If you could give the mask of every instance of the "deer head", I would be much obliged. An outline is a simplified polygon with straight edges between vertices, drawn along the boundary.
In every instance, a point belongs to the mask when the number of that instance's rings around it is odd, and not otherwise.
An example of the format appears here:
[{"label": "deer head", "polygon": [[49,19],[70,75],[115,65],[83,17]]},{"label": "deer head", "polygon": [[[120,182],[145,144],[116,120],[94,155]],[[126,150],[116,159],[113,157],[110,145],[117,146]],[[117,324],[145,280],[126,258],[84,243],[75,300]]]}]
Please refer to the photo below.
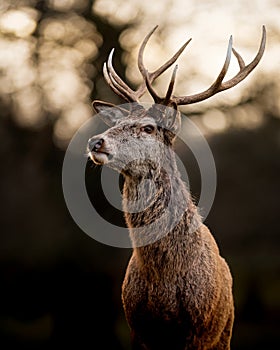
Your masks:
[{"label": "deer head", "polygon": [[[202,92],[187,96],[173,96],[173,91],[177,69],[177,64],[173,71],[167,91],[164,97],[160,97],[152,87],[152,82],[172,65],[184,50],[191,40],[187,41],[171,58],[154,72],[148,72],[143,63],[143,53],[149,39],[156,29],[156,27],[146,36],[140,48],[138,58],[138,67],[143,78],[143,82],[137,90],[132,90],[118,75],[112,65],[113,54],[112,50],[107,61],[104,65],[103,70],[104,76],[108,84],[115,93],[129,103],[128,109],[97,100],[93,102],[93,106],[100,116],[111,128],[102,134],[92,137],[88,143],[89,155],[96,164],[107,164],[122,172],[129,157],[132,163],[134,159],[149,159],[149,168],[154,161],[153,157],[156,153],[156,162],[160,159],[166,159],[166,146],[172,145],[173,139],[180,129],[181,117],[177,109],[178,105],[186,105],[202,101],[222,91],[232,88],[248,76],[257,65],[264,53],[266,38],[266,31],[263,25],[261,44],[255,57],[247,66],[240,55],[232,46],[232,35],[229,40],[225,62],[217,78],[209,88]],[[234,77],[226,81],[224,79],[229,67],[232,51],[237,59],[240,69]],[[153,105],[146,110],[140,102],[140,98],[148,90],[154,101]]]}]

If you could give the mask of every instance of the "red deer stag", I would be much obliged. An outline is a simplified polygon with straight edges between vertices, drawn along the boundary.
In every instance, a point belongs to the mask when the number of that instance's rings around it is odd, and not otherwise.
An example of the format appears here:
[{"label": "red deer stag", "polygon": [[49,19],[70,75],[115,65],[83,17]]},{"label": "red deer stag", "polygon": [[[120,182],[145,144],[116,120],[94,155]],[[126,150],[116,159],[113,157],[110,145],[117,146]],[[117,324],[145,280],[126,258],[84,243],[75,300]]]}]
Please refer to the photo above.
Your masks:
[{"label": "red deer stag", "polygon": [[[152,86],[153,81],[175,62],[190,41],[186,42],[174,56],[154,72],[148,72],[143,63],[143,53],[146,45],[156,26],[145,38],[139,50],[138,65],[144,81],[137,90],[132,90],[116,73],[112,64],[112,51],[104,68],[105,79],[115,93],[131,104],[130,110],[100,101],[94,101],[93,106],[110,128],[102,134],[92,137],[88,143],[88,151],[91,158],[96,164],[105,164],[124,175],[123,202],[125,217],[133,247],[133,253],[128,265],[122,289],[122,299],[127,320],[131,329],[133,349],[159,350],[214,349],[230,349],[230,342],[234,317],[234,308],[232,292],[232,278],[227,263],[220,255],[216,242],[207,227],[203,224],[189,192],[181,179],[172,149],[174,139],[179,130],[181,118],[176,106],[191,104],[204,100],[241,82],[258,64],[264,52],[266,37],[266,31],[264,26],[259,51],[251,63],[246,66],[242,58],[232,46],[232,37],[230,38],[225,62],[220,73],[214,83],[206,91],[188,96],[176,96],[172,95],[177,65],[174,69],[166,95],[160,98]],[[240,70],[233,78],[224,81],[230,62],[232,51],[239,64]],[[144,108],[139,101],[147,89],[155,102],[150,108]],[[137,203],[137,208],[133,207],[133,203]]]}]

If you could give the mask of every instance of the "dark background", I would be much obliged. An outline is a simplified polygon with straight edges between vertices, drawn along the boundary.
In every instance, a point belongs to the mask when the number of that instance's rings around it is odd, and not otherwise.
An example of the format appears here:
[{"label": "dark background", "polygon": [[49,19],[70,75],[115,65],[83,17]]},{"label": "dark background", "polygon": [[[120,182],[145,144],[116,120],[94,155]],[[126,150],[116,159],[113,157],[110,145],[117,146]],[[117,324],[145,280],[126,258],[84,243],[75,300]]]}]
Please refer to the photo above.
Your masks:
[{"label": "dark background", "polygon": [[[77,227],[67,210],[62,193],[61,174],[63,159],[67,140],[60,141],[55,134],[57,122],[61,115],[61,110],[48,108],[43,84],[36,80],[36,85],[42,97],[41,122],[25,124],[19,122],[21,113],[16,100],[18,90],[2,91],[0,95],[0,152],[1,170],[0,193],[1,197],[0,218],[1,235],[0,240],[0,349],[48,349],[73,346],[80,349],[129,349],[129,331],[125,321],[120,299],[121,284],[131,251],[103,245],[89,237]],[[232,344],[232,349],[274,349],[279,342],[280,281],[279,230],[280,119],[278,101],[278,89],[273,80],[260,76],[236,105],[220,105],[219,109],[224,113],[229,127],[222,132],[210,133],[206,135],[215,159],[218,178],[216,198],[206,222],[214,234],[223,255],[229,263],[233,274],[236,315]],[[63,11],[44,1],[19,1],[9,4],[5,11],[25,5],[38,10],[37,29],[29,36],[37,40],[32,63],[35,68],[40,66],[39,50],[44,38],[40,29],[46,24],[45,19],[55,18],[67,20],[73,13],[95,26],[95,30],[104,40],[98,44],[98,51],[94,58],[88,57],[87,64],[94,68],[87,82],[90,89],[87,103],[96,98],[116,103],[121,102],[106,88],[102,76],[102,64],[113,46],[117,48],[116,69],[124,76],[125,64],[119,59],[123,50],[118,40],[123,31],[138,22],[114,25],[106,19],[92,11],[90,1],[83,1],[84,6]],[[194,197],[199,198],[200,185],[199,173],[195,161],[178,141],[177,151],[185,162]],[[89,191],[98,195],[97,169],[89,163],[85,172]],[[204,105],[202,110],[190,113],[193,121],[200,125],[201,119],[210,107]],[[15,43],[16,35],[3,32],[0,37]],[[260,119],[259,123],[253,125],[249,115],[257,111]],[[245,118],[242,125],[237,117],[241,112]],[[110,214],[111,209],[108,205],[103,212]],[[61,42],[60,45],[71,46],[71,42]],[[0,74],[6,74],[2,67]]]}]

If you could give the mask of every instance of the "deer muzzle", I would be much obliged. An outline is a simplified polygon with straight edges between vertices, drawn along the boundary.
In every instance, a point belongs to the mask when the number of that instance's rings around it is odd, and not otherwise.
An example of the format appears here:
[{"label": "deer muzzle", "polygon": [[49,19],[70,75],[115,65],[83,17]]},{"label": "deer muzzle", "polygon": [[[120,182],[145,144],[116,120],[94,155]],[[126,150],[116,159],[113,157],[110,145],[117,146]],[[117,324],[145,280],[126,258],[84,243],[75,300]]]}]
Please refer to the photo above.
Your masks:
[{"label": "deer muzzle", "polygon": [[90,157],[93,161],[95,163],[99,165],[101,165],[105,164],[110,160],[112,156],[106,146],[106,143],[104,139],[98,136],[97,136],[90,138],[88,142],[88,152]]}]

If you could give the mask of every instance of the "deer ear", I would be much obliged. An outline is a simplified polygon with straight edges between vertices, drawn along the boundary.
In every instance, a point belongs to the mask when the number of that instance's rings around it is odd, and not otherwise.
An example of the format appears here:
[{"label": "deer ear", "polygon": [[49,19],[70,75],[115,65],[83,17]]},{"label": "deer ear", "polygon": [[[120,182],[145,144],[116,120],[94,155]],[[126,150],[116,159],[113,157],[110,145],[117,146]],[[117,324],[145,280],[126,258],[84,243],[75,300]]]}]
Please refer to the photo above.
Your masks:
[{"label": "deer ear", "polygon": [[163,120],[164,126],[167,130],[171,131],[174,136],[180,131],[181,125],[181,115],[179,111],[178,111],[176,107],[175,108],[169,107],[165,107]]},{"label": "deer ear", "polygon": [[173,113],[169,113],[167,114],[166,123],[167,123],[166,128],[174,133],[174,135],[177,135],[179,132],[181,128],[181,114],[179,111],[175,110],[173,110]]},{"label": "deer ear", "polygon": [[94,101],[93,101],[92,105],[95,110],[99,115],[104,122],[111,127],[115,125],[117,121],[129,115],[129,111],[123,108],[116,106],[113,104],[101,101],[96,100]]}]

